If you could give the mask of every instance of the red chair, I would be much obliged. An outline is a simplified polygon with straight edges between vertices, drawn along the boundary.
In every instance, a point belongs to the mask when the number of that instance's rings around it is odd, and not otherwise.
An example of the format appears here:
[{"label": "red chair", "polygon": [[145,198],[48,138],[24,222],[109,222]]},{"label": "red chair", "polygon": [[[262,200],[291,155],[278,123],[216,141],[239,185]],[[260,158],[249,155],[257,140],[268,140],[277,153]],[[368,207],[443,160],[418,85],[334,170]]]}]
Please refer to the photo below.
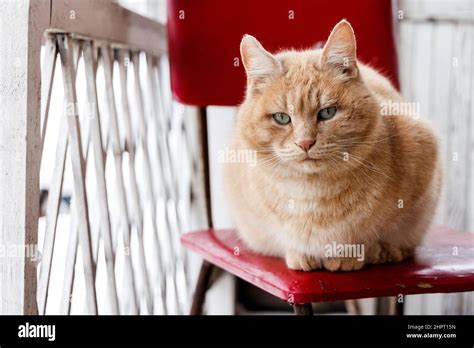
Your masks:
[{"label": "red chair", "polygon": [[[201,143],[204,147],[204,161],[209,229],[184,235],[181,240],[184,246],[200,254],[204,259],[195,292],[191,314],[200,314],[213,269],[217,267],[231,273],[277,297],[292,304],[297,314],[312,314],[311,303],[318,302],[436,292],[474,291],[474,268],[471,254],[474,241],[467,234],[441,229],[433,231],[425,245],[419,248],[413,260],[391,265],[370,266],[358,272],[334,273],[324,271],[310,272],[300,272],[289,270],[283,260],[254,254],[239,241],[235,232],[231,230],[215,231],[212,227],[208,162],[206,105],[237,105],[243,100],[246,82],[245,73],[240,62],[239,43],[245,33],[253,35],[271,52],[290,47],[307,48],[325,40],[335,24],[344,17],[351,23],[356,33],[359,59],[381,70],[398,88],[398,78],[396,54],[392,25],[391,0],[365,0],[360,2],[349,0],[240,0],[233,5],[229,2],[214,0],[189,1],[185,0],[168,0],[168,33],[172,91],[175,99],[181,103],[200,106]],[[237,245],[240,250],[239,256],[234,256],[234,249]],[[452,246],[457,246],[458,255],[453,255]],[[402,303],[398,302],[397,310],[402,313]]]}]

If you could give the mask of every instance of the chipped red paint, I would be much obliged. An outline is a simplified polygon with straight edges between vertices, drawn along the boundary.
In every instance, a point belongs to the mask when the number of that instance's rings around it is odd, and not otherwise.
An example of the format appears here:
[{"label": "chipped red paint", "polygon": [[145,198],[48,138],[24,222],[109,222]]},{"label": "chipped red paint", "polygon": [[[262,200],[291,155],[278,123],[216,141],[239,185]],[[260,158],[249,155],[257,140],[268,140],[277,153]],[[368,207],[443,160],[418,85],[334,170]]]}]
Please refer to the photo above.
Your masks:
[{"label": "chipped red paint", "polygon": [[239,239],[233,230],[207,230],[189,233],[182,237],[182,242],[185,247],[198,253],[205,259],[223,269],[284,300],[300,303],[332,301],[350,299],[426,293],[439,293],[469,291],[474,291],[474,234],[460,232],[444,228],[438,228],[429,233],[424,244],[418,248],[414,258],[397,264],[373,265],[356,272],[340,272],[334,273],[327,271],[299,272],[288,269],[282,259],[254,254]]}]

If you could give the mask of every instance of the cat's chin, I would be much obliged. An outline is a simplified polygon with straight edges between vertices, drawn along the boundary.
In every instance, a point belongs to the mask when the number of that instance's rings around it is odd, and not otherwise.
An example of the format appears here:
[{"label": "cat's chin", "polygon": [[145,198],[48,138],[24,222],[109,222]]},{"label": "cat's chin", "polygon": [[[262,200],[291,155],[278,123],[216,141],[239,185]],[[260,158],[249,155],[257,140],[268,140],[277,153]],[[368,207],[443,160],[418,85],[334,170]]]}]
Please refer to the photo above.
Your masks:
[{"label": "cat's chin", "polygon": [[324,160],[315,158],[310,158],[309,157],[296,161],[293,162],[292,165],[293,168],[304,174],[316,174],[321,173],[328,170],[328,168]]}]

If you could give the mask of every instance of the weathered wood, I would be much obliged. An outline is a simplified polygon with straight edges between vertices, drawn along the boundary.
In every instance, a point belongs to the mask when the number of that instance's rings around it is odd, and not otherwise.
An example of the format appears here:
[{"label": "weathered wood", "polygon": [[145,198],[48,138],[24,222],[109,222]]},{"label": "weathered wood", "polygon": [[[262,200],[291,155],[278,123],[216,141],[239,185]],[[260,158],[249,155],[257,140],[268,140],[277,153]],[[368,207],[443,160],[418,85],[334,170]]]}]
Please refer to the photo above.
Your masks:
[{"label": "weathered wood", "polygon": [[65,35],[58,35],[58,43],[62,66],[65,95],[65,100],[72,107],[68,109],[73,111],[71,115],[67,114],[68,128],[68,139],[70,146],[72,165],[74,183],[76,208],[79,221],[79,238],[81,246],[85,280],[86,286],[86,297],[89,314],[97,314],[97,303],[95,289],[95,265],[92,259],[92,255],[90,235],[90,227],[84,176],[84,160],[82,152],[81,138],[75,85],[72,46],[69,38]]},{"label": "weathered wood", "polygon": [[[1,221],[0,240],[7,245],[36,244],[37,233],[39,168],[48,124],[48,117],[58,48],[55,37],[57,33],[67,33],[68,37],[60,34],[63,76],[66,104],[65,110],[73,111],[73,115],[61,117],[47,210],[45,238],[37,295],[41,314],[45,313],[48,296],[48,290],[62,190],[67,149],[70,145],[75,190],[65,275],[65,287],[61,301],[61,313],[69,313],[77,246],[81,243],[85,274],[87,307],[90,313],[97,313],[97,302],[95,294],[95,276],[99,239],[103,239],[112,311],[116,314],[118,305],[114,275],[114,241],[110,235],[111,229],[107,203],[103,149],[107,147],[107,139],[101,141],[100,126],[94,126],[94,116],[89,127],[77,117],[75,78],[77,68],[78,46],[72,44],[70,37],[85,38],[106,42],[110,45],[160,55],[166,51],[167,46],[164,26],[121,7],[112,0],[39,0],[35,1],[20,0],[0,4],[1,33],[9,38],[0,43],[1,80],[1,104],[2,120],[10,120],[3,115],[11,113],[11,122],[6,122],[0,137],[2,151],[0,165],[2,180],[0,192],[9,192],[1,195]],[[12,284],[2,285],[0,313],[35,313],[36,277],[35,264],[24,258],[22,262],[2,259],[1,279],[13,279]],[[87,204],[85,176],[90,138],[93,142],[94,156],[103,166],[96,164],[96,174],[99,188],[96,201],[101,234],[91,238],[89,211]],[[167,147],[164,153],[167,167],[168,199],[166,218],[169,232],[173,229],[180,231],[180,217],[177,209],[176,172]],[[131,159],[131,197],[136,208],[133,212],[138,230],[140,270],[146,276],[145,254],[142,234],[143,224],[143,211],[141,204],[145,199],[139,196],[134,165],[134,155]],[[146,179],[151,195],[148,199],[151,203],[154,236],[158,238],[157,227],[155,174],[146,158]],[[120,229],[130,237],[130,227],[125,190],[120,201],[124,207]],[[115,157],[123,155],[117,127],[109,132]],[[41,36],[46,30],[49,35],[44,41],[45,56],[42,74],[40,79],[39,54]],[[134,292],[136,298],[136,283],[131,258],[127,256]],[[170,235],[173,251],[177,248],[177,233]],[[166,286],[166,275],[163,271],[159,284]],[[155,239],[157,254],[161,257],[159,240]],[[15,98],[8,98],[9,90],[15,90]],[[128,134],[129,144],[135,140],[134,134]],[[125,243],[130,249],[130,238],[124,236]],[[164,142],[170,129],[163,129]],[[11,18],[18,18],[21,23],[11,23]],[[93,65],[96,70],[98,60],[93,56]],[[121,161],[115,164],[117,170],[121,171]],[[123,173],[117,179],[123,186]],[[148,284],[148,303],[152,304]],[[167,290],[162,288],[160,296],[165,296]],[[107,89],[114,91],[110,80]],[[146,134],[142,140],[146,150]],[[42,105],[37,104],[41,93]],[[175,271],[168,274],[175,279]],[[175,260],[179,269],[181,260]],[[109,109],[111,99],[108,92]],[[9,134],[2,134],[5,128]],[[15,153],[5,153],[10,149]],[[137,308],[137,298],[133,300]]]},{"label": "weathered wood", "polygon": [[[471,163],[474,162],[474,154],[470,146],[470,140],[474,136],[469,125],[472,121],[471,107],[473,95],[472,76],[474,72],[473,65],[473,54],[472,50],[474,38],[472,28],[464,25],[457,25],[453,39],[452,47],[453,65],[449,82],[450,87],[448,97],[450,101],[449,108],[449,132],[447,136],[447,156],[445,164],[447,177],[446,184],[446,222],[449,227],[468,229],[469,218],[473,210],[467,210],[471,203],[468,195],[472,184],[474,173],[470,172]],[[445,312],[449,314],[474,314],[474,308],[471,307],[468,311],[464,312],[465,296],[461,295],[446,295],[444,301]]]},{"label": "weathered wood", "polygon": [[412,21],[440,21],[457,23],[462,22],[468,24],[474,24],[474,15],[473,17],[474,6],[471,0],[451,0],[447,1],[419,0],[398,0],[398,5],[399,9],[403,10],[403,17]]},{"label": "weathered wood", "polygon": [[[109,128],[108,132],[114,157],[115,171],[118,199],[118,207],[120,211],[120,228],[123,234],[123,242],[126,250],[131,250],[130,246],[131,240],[131,227],[129,221],[129,210],[127,204],[125,188],[122,167],[122,151],[120,142],[115,97],[113,82],[113,70],[109,47],[102,46],[100,49],[100,55],[104,70],[105,75],[107,102],[109,114]],[[134,314],[138,313],[139,309],[138,294],[138,284],[132,263],[131,255],[125,255],[126,262],[125,262],[130,279],[130,283],[132,292],[132,309]],[[122,308],[120,311],[123,312]]]},{"label": "weathered wood", "polygon": [[168,205],[168,211],[170,218],[170,231],[173,237],[170,247],[173,248],[175,260],[174,280],[178,310],[188,307],[183,300],[189,298],[188,290],[189,284],[188,274],[186,268],[187,258],[187,254],[180,244],[179,238],[184,232],[183,225],[179,210],[179,206],[181,199],[179,189],[179,183],[185,180],[181,173],[178,163],[184,159],[180,156],[172,156],[173,153],[183,146],[182,143],[176,143],[176,133],[180,130],[173,126],[174,117],[173,112],[171,95],[166,95],[165,91],[163,87],[166,83],[164,76],[163,65],[160,65],[158,58],[148,55],[146,56],[149,75],[152,79],[151,90],[155,106],[155,110],[159,111],[157,115],[158,128],[163,132],[160,138],[164,140],[162,144],[162,148],[167,154],[166,159],[171,176],[167,179],[170,186]]},{"label": "weathered wood", "polygon": [[[84,58],[88,100],[91,106],[89,111],[93,112],[90,116],[91,121],[89,125],[92,136],[92,141],[94,154],[97,185],[97,203],[99,211],[100,229],[104,245],[105,259],[108,284],[108,296],[111,306],[111,314],[118,314],[118,302],[116,289],[115,270],[115,260],[111,237],[109,216],[107,204],[107,197],[105,179],[104,159],[100,129],[100,119],[95,81],[96,81],[96,62],[94,59],[94,50],[91,42],[85,42],[83,50]],[[71,234],[69,242],[64,280],[64,287],[60,313],[65,314],[70,314],[72,289],[74,276],[74,271],[77,249],[77,238],[78,228],[76,214],[71,214],[72,223]],[[86,137],[83,147],[85,159],[85,167],[87,165],[89,137]],[[98,240],[94,243],[93,258],[94,262],[97,262],[98,245]]]},{"label": "weathered wood", "polygon": [[65,111],[60,120],[59,135],[56,146],[56,153],[54,163],[54,168],[48,195],[48,204],[46,214],[46,223],[40,271],[38,286],[38,306],[40,314],[45,314],[48,292],[49,283],[54,247],[55,236],[60,205],[66,157],[67,145],[67,123]]},{"label": "weathered wood", "polygon": [[[474,240],[464,232],[442,228],[435,228],[426,237],[422,246],[418,247],[413,258],[402,263],[385,265],[381,267],[369,267],[361,272],[294,272],[287,267],[284,261],[253,252],[239,239],[235,230],[204,230],[185,234],[181,239],[184,247],[198,253],[204,260],[211,260],[214,265],[248,282],[285,301],[292,303],[304,303],[390,296],[397,296],[397,300],[405,303],[403,296],[418,294],[474,291],[474,266],[470,251],[474,244]],[[459,254],[453,256],[450,252],[454,243],[459,245]],[[236,247],[239,251],[239,257],[235,257]]]},{"label": "weathered wood", "polygon": [[135,13],[120,6],[117,2],[109,0],[52,0],[50,31],[54,32],[73,33],[78,37],[100,40],[136,50],[141,50],[149,52],[155,55],[161,55],[167,51],[166,29],[164,25]]},{"label": "weathered wood", "polygon": [[[37,235],[39,211],[39,173],[41,153],[40,98],[40,46],[42,33],[48,27],[49,11],[49,0],[30,1],[26,0],[0,2],[0,89],[0,113],[2,121],[0,132],[0,245],[7,249],[12,247],[25,250],[25,246],[32,247],[37,246]],[[36,264],[29,255],[8,256],[0,258],[0,314],[37,314],[36,297]]]},{"label": "weathered wood", "polygon": [[200,144],[202,148],[203,173],[204,179],[204,186],[206,203],[207,223],[208,227],[211,228],[213,227],[211,196],[210,172],[209,163],[208,133],[206,108],[204,107],[199,109],[199,124]]},{"label": "weathered wood", "polygon": [[[183,232],[179,215],[178,207],[179,195],[179,180],[178,159],[173,160],[171,155],[172,151],[171,135],[172,131],[172,113],[171,100],[166,102],[165,94],[162,88],[162,72],[161,67],[158,63],[156,57],[147,55],[147,64],[150,77],[152,77],[151,91],[154,96],[153,101],[155,101],[156,106],[156,110],[158,110],[158,118],[157,120],[160,124],[160,117],[161,119],[161,126],[158,128],[163,132],[162,137],[164,141],[163,146],[167,156],[166,158],[170,172],[169,182],[171,186],[171,199],[173,203],[172,211],[171,211],[177,239]],[[182,250],[179,246],[179,241],[178,241],[177,250]]]},{"label": "weathered wood", "polygon": [[139,268],[144,287],[145,297],[148,313],[153,315],[153,306],[152,293],[149,280],[149,275],[145,258],[145,252],[143,238],[143,209],[139,195],[135,167],[135,142],[132,133],[132,127],[130,119],[130,113],[127,88],[128,82],[127,66],[129,61],[128,53],[125,61],[124,51],[120,51],[118,63],[119,67],[120,83],[120,88],[121,92],[120,97],[122,110],[121,114],[123,118],[123,122],[125,133],[125,148],[128,152],[129,159],[128,163],[129,171],[129,184],[134,218],[137,231]]},{"label": "weathered wood", "polygon": [[[164,110],[163,99],[158,88],[158,83],[156,65],[153,57],[147,55],[147,85],[150,96],[150,120],[155,133],[155,140],[157,145],[159,158],[158,162],[162,169],[160,178],[162,184],[165,189],[164,204],[165,216],[164,214],[167,239],[167,244],[169,248],[169,256],[173,261],[168,264],[167,274],[173,279],[171,284],[177,310],[181,311],[181,304],[179,300],[179,288],[177,276],[180,265],[178,257],[181,249],[179,245],[179,228],[176,218],[176,198],[177,200],[176,181],[178,176],[174,171],[168,139],[169,133],[167,116]],[[137,61],[134,65],[139,66],[138,58]]]},{"label": "weathered wood", "polygon": [[[157,295],[162,301],[161,305],[165,315],[167,313],[166,292],[166,275],[163,266],[163,253],[161,249],[158,231],[158,224],[156,212],[157,191],[153,184],[153,179],[155,176],[152,171],[148,150],[147,137],[147,123],[146,121],[142,94],[139,75],[139,65],[138,53],[133,53],[132,55],[134,74],[134,91],[136,104],[138,109],[136,122],[138,130],[138,141],[142,147],[143,155],[145,183],[146,190],[149,194],[148,201],[150,205],[152,224],[152,236],[156,254],[157,254],[157,262],[156,266],[158,270],[156,276],[159,278],[155,279]],[[125,70],[125,66],[121,65],[121,69]]]},{"label": "weathered wood", "polygon": [[[435,223],[474,232],[474,219],[471,212],[474,205],[474,186],[472,178],[474,171],[474,154],[472,150],[474,139],[474,124],[471,120],[473,111],[473,41],[473,1],[460,0],[451,2],[419,0],[411,1],[399,0],[399,9],[403,11],[403,19],[400,23],[401,41],[400,63],[402,80],[402,93],[412,101],[420,102],[421,116],[429,119],[440,136],[440,151],[442,156],[444,173],[444,187]],[[426,314],[442,312],[454,314],[473,313],[473,294],[450,294],[439,297],[422,297],[414,299],[409,298],[406,311],[411,314]]]},{"label": "weathered wood", "polygon": [[[467,74],[470,78],[470,106],[471,104],[470,113],[471,117],[470,118],[469,142],[466,147],[471,149],[470,165],[468,167],[469,174],[468,181],[468,203],[465,210],[472,213],[468,213],[467,230],[473,232],[474,232],[474,213],[473,215],[474,207],[474,157],[473,153],[474,145],[474,122],[473,118],[474,112],[474,63],[472,59],[470,61],[470,70]],[[463,310],[465,314],[474,314],[474,293],[464,293],[464,306]],[[474,26],[470,26],[468,29],[468,40],[470,40],[470,51],[471,49],[470,57],[474,56]]]},{"label": "weathered wood", "polygon": [[[68,142],[67,135],[68,126],[67,123],[66,105],[65,103],[60,123],[58,137],[56,145],[56,152],[53,173],[49,191],[47,211],[46,216],[46,224],[42,254],[42,260],[39,279],[38,290],[38,303],[40,314],[45,314],[48,296],[48,292],[55,242],[55,237],[59,210],[62,198],[62,189]],[[75,78],[79,55],[76,53],[74,57],[74,69],[73,73]],[[68,259],[73,259],[73,266],[75,263],[76,251],[72,254],[68,254]],[[57,46],[56,36],[54,39]],[[46,113],[44,117],[49,117]],[[68,263],[65,268],[68,269]],[[70,300],[68,295],[68,302]]]},{"label": "weathered wood", "polygon": [[205,300],[207,290],[209,289],[209,284],[213,271],[217,268],[213,264],[205,260],[202,263],[201,269],[198,278],[193,296],[193,300],[190,312],[191,315],[201,315],[203,312],[203,308]]},{"label": "weathered wood", "polygon": [[[199,116],[197,110],[191,109],[185,109],[183,105],[181,115],[183,119],[183,126],[182,131],[187,155],[185,172],[187,175],[183,184],[186,185],[183,190],[182,197],[184,218],[187,224],[183,226],[183,231],[190,231],[204,228],[207,219],[204,189],[204,184],[202,166],[203,166],[201,154],[201,149],[196,140],[198,139],[197,122]],[[190,292],[193,275],[190,255],[185,251],[186,286],[189,294]],[[186,298],[190,299],[189,295]]]},{"label": "weathered wood", "polygon": [[89,101],[93,107],[93,116],[91,122],[91,129],[95,163],[98,198],[98,203],[100,214],[100,225],[101,235],[104,245],[105,260],[106,264],[108,279],[110,301],[111,301],[112,314],[118,313],[118,304],[115,275],[115,257],[113,247],[109,214],[107,204],[108,200],[105,177],[105,163],[101,133],[100,116],[99,112],[96,82],[96,62],[94,58],[94,50],[92,42],[86,42],[84,46],[85,69],[88,97]]},{"label": "weathered wood", "polygon": [[361,314],[361,310],[360,305],[358,300],[346,300],[344,302],[346,310],[349,314],[355,315],[359,315]]},{"label": "weathered wood", "polygon": [[[450,104],[448,100],[450,93],[451,87],[450,83],[453,66],[453,53],[452,48],[455,29],[455,25],[450,23],[438,23],[433,29],[432,45],[429,50],[431,57],[431,69],[430,74],[435,77],[430,84],[424,86],[429,92],[430,101],[429,114],[425,115],[433,124],[440,135],[441,147],[441,154],[444,164],[451,162],[452,154],[448,154],[448,136],[450,132]],[[448,225],[448,210],[447,205],[453,203],[446,200],[446,190],[443,190],[442,196],[438,210],[438,215],[435,223],[439,225]],[[446,169],[444,174],[446,175]]]},{"label": "weathered wood", "polygon": [[380,297],[376,299],[376,315],[394,315],[397,301],[396,297]]},{"label": "weathered wood", "polygon": [[293,308],[296,315],[312,316],[313,314],[312,304],[311,303],[307,303],[305,304],[297,304],[293,305]]},{"label": "weathered wood", "polygon": [[411,52],[411,56],[413,67],[409,76],[412,89],[409,101],[418,103],[420,108],[421,115],[426,115],[423,117],[428,117],[431,101],[429,93],[430,91],[429,87],[436,76],[431,74],[431,56],[426,56],[426,52],[430,50],[433,28],[432,24],[426,23],[415,24],[415,29],[413,35],[416,39],[415,43]]},{"label": "weathered wood", "polygon": [[60,305],[59,314],[66,315],[70,314],[73,290],[74,279],[75,275],[75,268],[77,256],[78,246],[78,232],[77,219],[74,217],[77,215],[75,205],[74,207],[74,200],[71,207],[69,237],[68,242],[64,275],[63,280],[63,289],[62,296],[60,301]]},{"label": "weathered wood", "polygon": [[[71,228],[69,232],[68,248],[67,250],[64,279],[64,289],[60,305],[60,314],[69,314],[71,305],[74,276],[78,242],[78,229],[77,216],[75,204],[75,200],[73,200],[70,212],[71,212],[70,224]],[[61,140],[57,140],[62,144],[67,144],[67,124],[66,119],[67,115],[65,112],[62,116],[61,125],[61,130],[58,135]],[[74,77],[75,81],[77,74],[77,69],[79,58],[79,49],[73,51]],[[62,167],[61,172],[64,176],[64,166],[65,158],[63,157],[59,159],[62,160]],[[48,280],[48,286],[49,284],[49,278]],[[62,180],[62,178],[58,180]],[[45,302],[44,306],[46,306]]]},{"label": "weathered wood", "polygon": [[42,149],[44,146],[45,136],[47,128],[48,119],[52,88],[56,62],[57,54],[57,45],[56,38],[52,35],[48,35],[44,47],[45,54],[44,59],[41,75],[41,107],[42,133]]},{"label": "weathered wood", "polygon": [[203,163],[203,148],[200,139],[200,110],[194,110],[193,114],[188,115],[187,123],[191,125],[191,127],[186,127],[188,142],[188,153],[190,153],[192,174],[191,185],[191,195],[190,200],[193,207],[190,211],[194,214],[191,218],[192,224],[190,230],[195,230],[204,228],[208,224],[207,219],[207,208],[205,190],[205,183]]}]

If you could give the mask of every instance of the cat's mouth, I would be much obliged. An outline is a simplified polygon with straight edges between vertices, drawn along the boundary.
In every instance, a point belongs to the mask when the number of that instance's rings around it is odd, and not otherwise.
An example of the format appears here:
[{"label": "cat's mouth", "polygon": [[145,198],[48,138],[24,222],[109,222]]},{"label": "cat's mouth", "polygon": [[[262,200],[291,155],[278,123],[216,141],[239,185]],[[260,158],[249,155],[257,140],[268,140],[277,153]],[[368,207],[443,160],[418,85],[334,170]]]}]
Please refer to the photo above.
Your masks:
[{"label": "cat's mouth", "polygon": [[310,157],[308,155],[302,159],[301,162],[313,162],[319,160],[318,158],[314,158]]}]

